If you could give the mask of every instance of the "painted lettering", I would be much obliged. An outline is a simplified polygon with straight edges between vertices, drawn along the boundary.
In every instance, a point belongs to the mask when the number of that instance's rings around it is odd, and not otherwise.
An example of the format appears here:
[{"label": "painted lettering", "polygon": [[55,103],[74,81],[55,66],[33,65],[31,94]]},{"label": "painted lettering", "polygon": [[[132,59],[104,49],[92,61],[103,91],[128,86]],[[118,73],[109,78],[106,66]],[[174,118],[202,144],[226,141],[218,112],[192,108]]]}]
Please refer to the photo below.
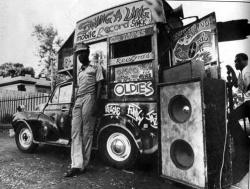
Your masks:
[{"label": "painted lettering", "polygon": [[144,54],[140,54],[129,56],[113,59],[111,59],[111,65],[113,65],[122,64],[135,62],[149,60],[154,58],[154,57],[153,53],[142,53]]},{"label": "painted lettering", "polygon": [[204,32],[202,32],[200,37],[197,41],[197,44],[201,44],[205,42],[208,42],[209,40],[209,36]]},{"label": "painted lettering", "polygon": [[124,20],[125,21],[135,20],[138,19],[138,20],[140,19],[144,19],[149,18],[149,13],[146,11],[149,11],[149,8],[144,8],[146,7],[142,6],[139,8],[133,7],[132,10],[129,8],[125,7],[126,9],[126,14]]},{"label": "painted lettering", "polygon": [[148,82],[130,83],[120,83],[116,84],[114,88],[114,92],[116,96],[124,96],[139,95],[143,95],[148,97],[149,96],[153,95],[154,91],[153,87],[152,86],[152,82],[150,81]]},{"label": "painted lettering", "polygon": [[151,111],[146,114],[146,118],[150,123],[150,124],[153,128],[157,128],[158,126],[157,113],[156,114],[155,110],[153,110]]},{"label": "painted lettering", "polygon": [[118,118],[119,117],[121,113],[120,110],[120,106],[117,104],[107,104],[105,107],[105,115],[108,116],[106,115],[113,116],[114,116]]},{"label": "painted lettering", "polygon": [[[212,57],[214,55],[216,55],[216,50],[212,44],[213,43],[215,43],[213,36],[214,35],[212,31],[203,31],[198,33],[190,39],[186,39],[184,43],[181,39],[177,41],[173,50],[173,57],[176,65],[177,64],[182,63],[190,60],[193,61],[198,61],[202,63],[206,64],[213,60],[214,61],[216,61],[216,56]],[[206,57],[209,56],[209,58]]]},{"label": "painted lettering", "polygon": [[142,27],[147,25],[146,20],[132,20],[132,22],[130,26],[131,27]]},{"label": "painted lettering", "polygon": [[118,9],[114,15],[113,14],[114,18],[114,22],[120,22],[122,20],[122,16],[120,8],[119,11]]},{"label": "painted lettering", "polygon": [[96,31],[87,31],[89,32],[85,32],[79,33],[77,37],[77,41],[81,41],[86,40],[91,38],[95,38],[96,36]]},{"label": "painted lettering", "polygon": [[98,30],[98,34],[97,37],[102,37],[109,33],[113,33],[113,32],[121,30],[121,29],[125,29],[129,27],[129,23],[127,22],[125,23],[115,25],[105,26],[107,27],[102,27]]},{"label": "painted lettering", "polygon": [[[76,27],[74,43],[77,43],[83,41],[88,41],[106,36],[111,33],[112,33],[126,29],[130,29],[145,26],[150,24],[153,22],[152,15],[152,11],[156,10],[151,10],[149,6],[143,2],[134,3],[118,7],[111,10],[106,11],[85,19],[77,23],[77,27]],[[91,32],[95,31],[96,35],[90,35],[84,36],[83,33]],[[157,20],[165,20],[163,17],[161,18],[157,18]],[[161,9],[164,7],[160,7]]]},{"label": "painted lettering", "polygon": [[129,104],[128,107],[127,112],[127,116],[131,118],[140,124],[141,122],[144,118],[144,116],[142,114],[142,109],[138,106],[134,104]]},{"label": "painted lettering", "polygon": [[110,40],[111,43],[119,42],[121,41],[128,40],[141,37],[144,36],[152,34],[153,30],[153,28],[147,28],[149,29],[144,29],[136,31],[130,32],[120,35],[112,37]]}]

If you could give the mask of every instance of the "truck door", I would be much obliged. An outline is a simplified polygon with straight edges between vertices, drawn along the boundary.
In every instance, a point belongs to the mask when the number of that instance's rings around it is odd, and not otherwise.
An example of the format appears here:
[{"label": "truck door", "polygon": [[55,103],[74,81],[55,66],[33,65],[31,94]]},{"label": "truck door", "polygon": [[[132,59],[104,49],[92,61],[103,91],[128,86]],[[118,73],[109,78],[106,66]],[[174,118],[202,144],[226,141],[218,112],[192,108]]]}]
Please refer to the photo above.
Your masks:
[{"label": "truck door", "polygon": [[48,104],[44,111],[44,115],[45,114],[51,118],[58,128],[59,133],[61,136],[59,137],[66,138],[70,138],[71,128],[71,116],[70,111],[72,103],[71,104],[72,92],[72,83],[66,83],[68,84],[58,85],[54,91],[53,95],[50,99]]}]

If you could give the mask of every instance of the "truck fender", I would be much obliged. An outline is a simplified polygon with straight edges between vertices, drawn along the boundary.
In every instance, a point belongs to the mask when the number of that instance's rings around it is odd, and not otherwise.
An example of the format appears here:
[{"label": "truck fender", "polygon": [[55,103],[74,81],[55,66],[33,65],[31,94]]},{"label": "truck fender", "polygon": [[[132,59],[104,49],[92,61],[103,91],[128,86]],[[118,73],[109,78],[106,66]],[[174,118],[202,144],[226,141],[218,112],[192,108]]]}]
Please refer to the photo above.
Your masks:
[{"label": "truck fender", "polygon": [[97,147],[98,149],[99,139],[102,133],[108,129],[112,128],[113,127],[120,128],[127,132],[131,137],[134,141],[137,148],[140,153],[142,153],[141,142],[141,140],[139,139],[136,140],[133,134],[126,126],[116,123],[111,123],[113,124],[109,124],[102,127],[99,131],[97,135]]},{"label": "truck fender", "polygon": [[38,137],[39,139],[39,134],[37,129],[35,129],[35,127],[39,127],[39,126],[41,127],[42,125],[40,121],[35,120],[34,122],[38,123],[40,125],[35,124],[37,125],[32,124],[33,121],[27,120],[21,119],[23,120],[20,120],[16,121],[13,125],[14,131],[16,131],[17,127],[20,123],[24,123],[31,131],[33,135],[35,141],[37,141]]},{"label": "truck fender", "polygon": [[12,126],[14,129],[15,132],[17,128],[17,126],[21,123],[23,123],[33,132],[30,126],[27,122],[26,120],[19,120],[15,122]]},{"label": "truck fender", "polygon": [[32,127],[28,124],[26,120],[19,120],[15,122],[12,126],[15,132],[16,132],[18,125],[21,123],[25,124],[29,129],[32,133],[32,134],[34,138],[34,135]]}]

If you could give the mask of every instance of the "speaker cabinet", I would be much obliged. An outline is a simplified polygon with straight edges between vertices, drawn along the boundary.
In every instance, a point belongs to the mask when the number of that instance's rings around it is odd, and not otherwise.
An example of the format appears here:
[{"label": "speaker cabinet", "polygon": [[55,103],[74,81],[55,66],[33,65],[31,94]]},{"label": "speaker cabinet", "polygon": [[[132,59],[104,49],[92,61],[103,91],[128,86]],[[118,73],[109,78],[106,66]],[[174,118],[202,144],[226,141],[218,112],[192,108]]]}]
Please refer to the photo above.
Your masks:
[{"label": "speaker cabinet", "polygon": [[[173,84],[161,84],[159,88],[160,102],[160,121],[161,125],[159,141],[160,145],[159,148],[160,156],[160,176],[197,188],[219,188],[220,184],[220,173],[223,157],[224,145],[226,134],[226,86],[224,80],[212,79],[204,79],[202,80],[195,80]],[[224,186],[232,184],[232,164],[229,143],[227,142],[226,146],[225,159],[222,177],[222,185]]]},{"label": "speaker cabinet", "polygon": [[[205,68],[203,64],[189,62],[183,64],[177,65],[173,67],[163,70],[163,78],[162,76],[163,82],[179,82],[196,78],[204,78],[205,76]],[[212,76],[211,78],[213,78]]]}]

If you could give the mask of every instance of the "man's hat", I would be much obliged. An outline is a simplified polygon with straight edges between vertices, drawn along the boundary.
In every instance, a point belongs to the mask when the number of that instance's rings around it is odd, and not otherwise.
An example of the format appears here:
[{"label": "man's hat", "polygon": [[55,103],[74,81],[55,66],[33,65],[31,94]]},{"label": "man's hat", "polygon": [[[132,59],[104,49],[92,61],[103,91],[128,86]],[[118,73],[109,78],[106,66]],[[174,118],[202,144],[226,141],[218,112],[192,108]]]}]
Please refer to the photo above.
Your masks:
[{"label": "man's hat", "polygon": [[89,46],[87,44],[83,43],[79,43],[75,45],[75,52],[86,50],[90,49],[89,48]]}]

